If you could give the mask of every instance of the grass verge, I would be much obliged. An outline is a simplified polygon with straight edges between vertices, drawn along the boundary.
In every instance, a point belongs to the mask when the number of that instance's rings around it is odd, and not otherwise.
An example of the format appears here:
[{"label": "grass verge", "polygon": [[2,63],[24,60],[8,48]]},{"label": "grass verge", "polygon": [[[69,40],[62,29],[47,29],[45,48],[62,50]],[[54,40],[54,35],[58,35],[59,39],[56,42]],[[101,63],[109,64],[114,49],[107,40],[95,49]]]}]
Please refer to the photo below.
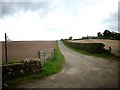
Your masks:
[{"label": "grass verge", "polygon": [[30,74],[26,74],[21,77],[23,78],[19,78],[13,81],[7,81],[8,85],[11,87],[16,86],[14,85],[19,85],[21,83],[28,82],[32,81],[36,79],[41,79],[47,76],[58,73],[59,72],[62,70],[63,64],[65,60],[64,57],[60,51],[58,46],[58,42],[56,40],[55,51],[55,58],[54,59],[50,61],[45,64],[44,64],[43,68],[41,72],[34,73],[29,75]]},{"label": "grass verge", "polygon": [[4,61],[2,61],[2,65],[13,64],[20,63],[20,61],[16,60],[9,60],[7,63],[4,59]]},{"label": "grass verge", "polygon": [[111,61],[120,61],[119,58],[120,60],[120,57],[115,55],[111,53],[105,53],[107,52],[103,53],[89,53],[85,51],[76,49],[69,46],[65,44],[64,45],[70,49],[71,49],[82,54],[89,55],[89,56],[93,56],[103,58]]}]

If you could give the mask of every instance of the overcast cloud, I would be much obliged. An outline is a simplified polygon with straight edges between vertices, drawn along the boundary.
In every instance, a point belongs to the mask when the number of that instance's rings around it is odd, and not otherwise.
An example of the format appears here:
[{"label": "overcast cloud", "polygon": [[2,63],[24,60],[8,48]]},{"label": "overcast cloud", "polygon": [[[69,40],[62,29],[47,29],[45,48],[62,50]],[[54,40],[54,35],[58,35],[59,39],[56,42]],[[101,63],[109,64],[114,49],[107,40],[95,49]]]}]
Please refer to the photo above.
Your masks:
[{"label": "overcast cloud", "polygon": [[43,9],[44,9],[44,12],[42,12],[46,14],[47,13],[50,8],[51,10],[51,8],[48,2],[2,2],[2,15],[5,16],[11,15],[15,13],[19,13],[22,9],[24,12],[31,10],[32,11],[37,11]]},{"label": "overcast cloud", "polygon": [[96,36],[98,32],[102,32],[106,29],[112,30],[114,31],[118,31],[118,0],[1,0],[0,7],[0,39],[3,40],[3,36],[5,32],[7,33],[9,37],[13,40],[55,40],[63,38],[68,38],[69,36],[73,36],[73,38],[80,38],[83,36],[91,35],[92,36]]}]

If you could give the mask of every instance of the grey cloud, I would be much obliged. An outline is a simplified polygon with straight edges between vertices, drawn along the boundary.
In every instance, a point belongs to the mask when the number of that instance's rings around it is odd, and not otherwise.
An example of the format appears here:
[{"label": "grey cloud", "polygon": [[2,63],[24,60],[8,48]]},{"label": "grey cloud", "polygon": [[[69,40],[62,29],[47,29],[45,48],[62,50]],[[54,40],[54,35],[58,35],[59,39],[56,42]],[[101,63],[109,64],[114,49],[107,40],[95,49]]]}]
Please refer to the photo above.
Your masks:
[{"label": "grey cloud", "polygon": [[46,2],[2,2],[2,16],[6,16],[11,15],[14,13],[16,13],[20,11],[22,9],[25,11],[31,10],[32,11],[41,10],[39,9],[44,9],[44,12],[50,10],[51,8],[50,3]]},{"label": "grey cloud", "polygon": [[[86,7],[90,7],[94,5],[99,4],[99,2],[102,0],[62,0],[62,4],[69,10],[70,14],[74,15],[74,16],[78,14],[79,12],[80,14],[80,9],[82,12],[82,10],[86,9]],[[88,8],[88,9],[89,9],[90,8]]]},{"label": "grey cloud", "polygon": [[2,3],[0,1],[0,17],[2,17]]},{"label": "grey cloud", "polygon": [[[16,2],[12,2],[12,0],[8,0],[10,2],[7,2],[7,0],[3,0],[5,1],[3,2],[2,3],[2,14],[3,16],[8,15],[13,15],[11,14],[19,12],[22,8],[24,11],[30,10],[34,11],[37,10],[42,9],[40,8],[44,9],[44,13],[43,14],[47,13],[52,8],[57,7],[53,5],[52,2],[55,3],[53,2],[58,2],[66,7],[70,13],[70,14],[77,15],[79,12],[78,11],[81,6],[82,8],[88,5],[92,5],[97,3],[102,0],[91,0],[93,1],[85,0],[17,0]],[[38,1],[39,2],[34,2],[34,1]]]},{"label": "grey cloud", "polygon": [[120,33],[120,0],[118,3],[118,30]]},{"label": "grey cloud", "polygon": [[118,2],[118,11],[114,12],[115,13],[110,13],[109,16],[109,18],[107,18],[101,23],[104,24],[106,27],[107,28],[111,30],[120,32],[120,2]]},{"label": "grey cloud", "polygon": [[118,12],[114,12],[116,13],[111,13],[109,18],[107,18],[101,23],[104,24],[106,25],[106,29],[107,28],[114,31],[118,31]]},{"label": "grey cloud", "polygon": [[116,13],[111,13],[109,18],[105,19],[103,22],[103,23],[116,22],[118,21],[118,12],[114,12]]}]

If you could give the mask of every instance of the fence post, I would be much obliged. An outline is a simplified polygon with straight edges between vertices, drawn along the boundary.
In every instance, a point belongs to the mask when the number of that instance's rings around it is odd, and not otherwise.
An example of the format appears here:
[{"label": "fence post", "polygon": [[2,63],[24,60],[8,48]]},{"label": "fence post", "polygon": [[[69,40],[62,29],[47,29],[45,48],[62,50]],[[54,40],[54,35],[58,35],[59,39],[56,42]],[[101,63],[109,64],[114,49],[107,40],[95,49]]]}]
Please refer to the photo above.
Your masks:
[{"label": "fence post", "polygon": [[111,54],[111,47],[109,47],[109,51]]},{"label": "fence post", "polygon": [[45,55],[45,49],[43,53],[44,55],[43,54],[44,58],[44,64],[45,62],[45,58],[46,60]]},{"label": "fence post", "polygon": [[53,49],[54,51],[54,58],[55,56],[55,48]]},{"label": "fence post", "polygon": [[6,62],[7,64],[7,36],[5,32],[5,52]]},{"label": "fence post", "polygon": [[40,51],[37,51],[37,56],[40,60]]},{"label": "fence post", "polygon": [[54,50],[54,56],[55,54],[55,48]]}]

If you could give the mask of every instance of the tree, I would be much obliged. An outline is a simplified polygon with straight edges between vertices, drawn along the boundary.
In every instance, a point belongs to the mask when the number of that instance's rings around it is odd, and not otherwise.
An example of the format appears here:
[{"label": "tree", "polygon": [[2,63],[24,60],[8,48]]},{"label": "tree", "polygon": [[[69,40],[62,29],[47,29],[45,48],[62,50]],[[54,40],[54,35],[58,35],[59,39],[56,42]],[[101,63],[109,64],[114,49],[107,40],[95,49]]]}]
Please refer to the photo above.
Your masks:
[{"label": "tree", "polygon": [[69,40],[72,40],[73,37],[71,36],[70,35]]},{"label": "tree", "polygon": [[98,32],[97,35],[98,37],[102,37],[102,36],[101,32]]},{"label": "tree", "polygon": [[107,39],[109,39],[111,36],[111,32],[110,31],[106,29],[103,33],[103,36]]},{"label": "tree", "polygon": [[114,37],[116,40],[120,40],[120,33],[116,33]]}]

